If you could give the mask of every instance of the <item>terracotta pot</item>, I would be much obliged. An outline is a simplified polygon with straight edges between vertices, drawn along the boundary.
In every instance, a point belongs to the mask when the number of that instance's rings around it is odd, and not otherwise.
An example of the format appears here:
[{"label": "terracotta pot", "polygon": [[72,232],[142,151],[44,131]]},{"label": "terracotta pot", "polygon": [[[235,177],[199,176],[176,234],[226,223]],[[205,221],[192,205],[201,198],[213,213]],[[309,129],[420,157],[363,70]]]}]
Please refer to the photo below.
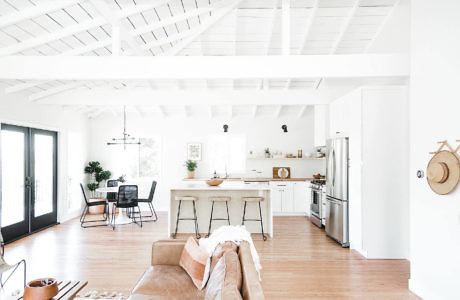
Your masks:
[{"label": "terracotta pot", "polygon": [[187,173],[187,177],[188,179],[192,179],[195,178],[195,172],[193,171],[188,171]]},{"label": "terracotta pot", "polygon": [[[32,280],[26,285],[23,297],[24,300],[37,300],[50,299],[58,294],[58,285],[56,279],[52,278],[42,278],[40,279]],[[43,284],[46,280],[49,284]]]},{"label": "terracotta pot", "polygon": [[[96,206],[90,207],[88,213],[92,215],[95,214],[103,214],[104,212],[104,206],[102,205],[98,205],[100,206]],[[106,201],[106,199],[104,198],[89,198],[88,200],[89,202],[93,202]]]}]

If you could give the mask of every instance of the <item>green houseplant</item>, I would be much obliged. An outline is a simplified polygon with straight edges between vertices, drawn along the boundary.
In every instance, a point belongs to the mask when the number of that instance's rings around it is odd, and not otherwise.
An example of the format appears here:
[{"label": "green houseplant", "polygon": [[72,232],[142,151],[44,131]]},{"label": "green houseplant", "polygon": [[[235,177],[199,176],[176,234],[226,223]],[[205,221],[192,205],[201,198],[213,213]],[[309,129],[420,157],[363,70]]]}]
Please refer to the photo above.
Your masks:
[{"label": "green houseplant", "polygon": [[197,167],[197,163],[196,161],[188,160],[186,162],[185,160],[184,166],[187,168],[188,174],[187,178],[192,179],[193,179],[195,175],[195,171]]},{"label": "green houseplant", "polygon": [[111,178],[111,172],[103,169],[98,161],[90,161],[84,170],[85,173],[90,175],[90,181],[87,185],[88,190],[90,191],[93,198],[95,197],[95,192],[98,187],[99,187],[100,183]]}]

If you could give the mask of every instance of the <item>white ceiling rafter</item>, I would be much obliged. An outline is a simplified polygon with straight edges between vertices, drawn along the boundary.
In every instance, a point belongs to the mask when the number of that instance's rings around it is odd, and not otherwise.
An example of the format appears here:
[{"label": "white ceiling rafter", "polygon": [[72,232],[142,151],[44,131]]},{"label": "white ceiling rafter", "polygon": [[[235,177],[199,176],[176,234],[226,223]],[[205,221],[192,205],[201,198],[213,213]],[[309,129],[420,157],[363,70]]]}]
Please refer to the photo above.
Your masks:
[{"label": "white ceiling rafter", "polygon": [[103,18],[98,17],[91,20],[82,22],[78,24],[72,25],[56,31],[45,34],[39,36],[34,38],[28,39],[22,42],[8,46],[0,48],[0,56],[5,56],[15,54],[37,46],[61,39],[62,38],[96,27],[101,26],[108,22]]},{"label": "white ceiling rafter", "polygon": [[29,95],[29,101],[36,101],[46,97],[60,93],[83,85],[87,83],[85,82],[71,82],[73,83],[69,83],[65,84],[39,92]]},{"label": "white ceiling rafter", "polygon": [[385,17],[383,21],[380,25],[375,34],[371,40],[366,47],[364,51],[364,53],[367,53],[372,46],[375,41],[382,31],[390,18],[393,14],[396,9],[400,3],[400,0],[396,0],[388,13]]},{"label": "white ceiling rafter", "polygon": [[33,6],[21,9],[20,11],[4,15],[0,17],[0,28],[16,24],[26,20],[34,18],[44,14],[62,9],[77,3],[82,0],[69,0],[51,1],[42,1],[37,3],[38,5]]},{"label": "white ceiling rafter", "polygon": [[[342,26],[340,32],[333,45],[330,51],[329,50],[329,55],[333,55],[336,52],[339,45],[343,38],[343,37],[347,30],[355,14],[359,7],[361,0],[355,0],[354,4],[351,8],[346,18],[345,22]],[[322,78],[320,78],[315,81],[314,86],[315,89],[318,89],[322,80]]]},{"label": "white ceiling rafter", "polygon": [[173,47],[170,52],[165,54],[173,56],[176,55],[180,52],[197,38],[203,33],[207,31],[211,27],[220,21],[231,12],[238,7],[238,5],[244,0],[232,0],[232,3],[218,11],[212,13],[212,16],[203,21],[201,25],[197,26],[194,31],[193,35],[183,40]]},{"label": "white ceiling rafter", "polygon": [[282,23],[281,29],[282,45],[282,54],[285,55],[290,55],[291,41],[290,34],[291,36],[291,30],[290,25],[291,21],[291,14],[290,12],[291,8],[290,4],[291,0],[281,0],[282,2],[282,19],[281,17]]},{"label": "white ceiling rafter", "polygon": [[[313,24],[313,22],[316,16],[319,5],[319,0],[315,0],[311,9],[311,12],[309,16],[308,22],[306,26],[304,36],[303,36],[301,44],[298,55],[301,55],[306,43]],[[290,77],[286,85],[286,89],[290,88],[292,83],[292,79]]]},{"label": "white ceiling rafter", "polygon": [[109,23],[113,26],[119,26],[119,31],[120,39],[126,42],[132,50],[136,52],[139,55],[145,55],[146,53],[133,37],[129,34],[128,30],[121,25],[119,21],[119,17],[105,2],[98,0],[88,0],[92,5],[107,21]]},{"label": "white ceiling rafter", "polygon": [[308,106],[306,105],[302,105],[302,106],[299,111],[297,117],[297,118],[301,118],[303,117],[306,110]]},{"label": "white ceiling rafter", "polygon": [[[267,41],[268,39],[266,51],[265,55],[269,55],[271,45],[272,41],[276,18],[278,11],[278,6],[279,0],[274,0],[274,4],[272,14],[270,20],[270,25],[268,26]],[[262,78],[259,82],[259,89],[263,89],[264,87],[264,81]]]},{"label": "white ceiling rafter", "polygon": [[18,84],[5,88],[5,94],[9,94],[18,92],[26,90],[32,88],[36,86],[41,85],[47,82],[48,81],[33,81],[31,82],[26,82]]}]

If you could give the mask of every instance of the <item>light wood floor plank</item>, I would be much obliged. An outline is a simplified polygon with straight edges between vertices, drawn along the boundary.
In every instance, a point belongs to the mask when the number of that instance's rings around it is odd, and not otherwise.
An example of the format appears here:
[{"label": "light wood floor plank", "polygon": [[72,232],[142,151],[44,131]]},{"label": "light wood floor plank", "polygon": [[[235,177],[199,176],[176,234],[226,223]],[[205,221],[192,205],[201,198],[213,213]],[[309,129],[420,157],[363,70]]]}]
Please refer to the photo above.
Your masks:
[{"label": "light wood floor plank", "polygon": [[[419,299],[408,290],[409,264],[408,260],[367,260],[355,251],[343,248],[325,236],[324,231],[312,225],[306,217],[274,217],[274,238],[264,242],[259,235],[253,235],[254,242],[261,258],[263,286],[266,299],[305,299],[330,298],[345,299],[349,298],[374,299]],[[144,223],[143,229],[134,224],[119,226],[114,231],[109,227],[81,228],[77,218],[6,246],[6,261],[15,261],[26,257],[28,265],[28,279],[50,276],[65,280],[89,280],[85,290],[116,291],[128,294],[149,264],[152,241],[167,238],[167,213],[159,213],[160,220],[155,223]]]}]

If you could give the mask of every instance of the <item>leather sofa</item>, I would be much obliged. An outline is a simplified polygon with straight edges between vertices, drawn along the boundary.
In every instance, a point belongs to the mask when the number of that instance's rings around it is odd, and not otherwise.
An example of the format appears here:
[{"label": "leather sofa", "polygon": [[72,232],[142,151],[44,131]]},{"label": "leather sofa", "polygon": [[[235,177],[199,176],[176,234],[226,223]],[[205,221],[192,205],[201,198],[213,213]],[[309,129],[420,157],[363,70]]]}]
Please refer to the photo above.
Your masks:
[{"label": "leather sofa", "polygon": [[[194,285],[190,277],[179,265],[180,258],[186,241],[176,240],[161,240],[153,243],[151,265],[145,272],[132,291],[128,300],[167,299],[204,299],[206,290],[199,291]],[[238,255],[241,266],[242,276],[242,283],[241,294],[243,299],[248,300],[264,300],[264,294],[253,261],[248,242],[242,242],[238,250]]]}]

